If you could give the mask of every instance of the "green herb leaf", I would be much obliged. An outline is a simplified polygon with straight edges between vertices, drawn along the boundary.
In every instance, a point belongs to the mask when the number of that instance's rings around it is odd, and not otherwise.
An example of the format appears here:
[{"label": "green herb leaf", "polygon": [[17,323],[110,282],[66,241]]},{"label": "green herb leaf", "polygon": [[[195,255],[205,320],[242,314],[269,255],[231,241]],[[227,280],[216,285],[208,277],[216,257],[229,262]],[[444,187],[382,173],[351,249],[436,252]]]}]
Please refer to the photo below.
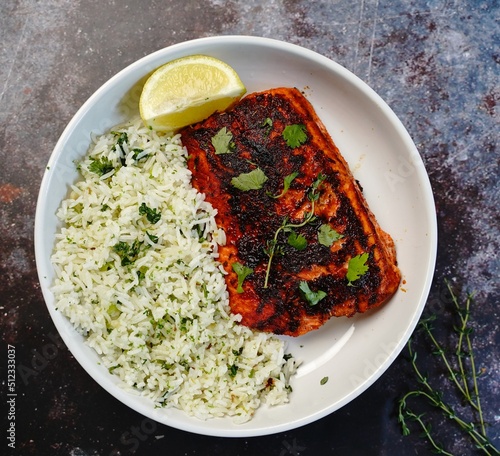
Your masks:
[{"label": "green herb leaf", "polygon": [[112,249],[117,253],[121,260],[121,265],[125,266],[133,264],[138,257],[143,242],[136,240],[131,244],[122,241],[118,242]]},{"label": "green herb leaf", "polygon": [[253,273],[253,269],[245,266],[238,262],[232,264],[232,268],[235,273],[237,274],[238,278],[237,292],[239,293],[243,293],[244,291],[243,286],[242,288],[243,283],[247,276]]},{"label": "green herb leaf", "polygon": [[139,208],[139,214],[142,215],[146,215],[147,220],[151,223],[156,224],[161,218],[161,212],[160,212],[156,209],[149,208],[145,203],[144,204],[143,202]]},{"label": "green herb leaf", "polygon": [[232,132],[228,131],[226,127],[224,127],[216,133],[211,139],[211,142],[215,150],[215,154],[219,155],[220,154],[232,153],[235,148],[234,142],[232,141],[233,137]]},{"label": "green herb leaf", "polygon": [[272,128],[273,124],[273,122],[271,118],[267,117],[264,121],[260,126],[261,128],[265,128],[266,129],[265,133],[267,136],[270,132]]},{"label": "green herb leaf", "polygon": [[294,148],[298,147],[303,144],[307,141],[307,136],[306,129],[305,125],[301,124],[295,124],[291,125],[287,125],[283,131],[282,135],[286,142],[288,146]]},{"label": "green herb leaf", "polygon": [[265,128],[266,127],[271,128],[273,124],[273,122],[271,118],[267,117],[260,126],[261,128]]},{"label": "green herb leaf", "polygon": [[149,268],[147,266],[143,266],[136,271],[139,281],[140,281],[144,279]]},{"label": "green herb leaf", "polygon": [[121,241],[120,240],[113,248],[113,249],[118,255],[122,257],[127,255],[130,249],[130,247],[128,243]]},{"label": "green herb leaf", "polygon": [[264,172],[260,168],[256,168],[248,173],[243,173],[236,177],[232,178],[231,183],[232,185],[242,191],[255,190],[261,189],[263,185],[268,179]]},{"label": "green herb leaf", "polygon": [[328,376],[323,377],[320,381],[320,385],[325,385],[328,381],[329,380]]},{"label": "green herb leaf", "polygon": [[126,166],[126,162],[125,155],[126,153],[123,144],[128,142],[128,134],[125,132],[113,131],[110,133],[114,134],[114,136],[118,138],[116,143],[113,146],[111,150],[113,151],[117,151],[118,153],[118,157],[120,161],[122,166]]},{"label": "green herb leaf", "polygon": [[289,235],[287,240],[289,245],[300,251],[305,249],[307,246],[307,242],[306,238],[302,235],[298,234],[294,231],[291,231],[290,235]]},{"label": "green herb leaf", "polygon": [[365,253],[352,257],[349,261],[348,265],[348,269],[346,277],[348,280],[348,285],[352,287],[352,282],[357,280],[368,271],[368,265],[365,264],[368,259],[369,254],[365,252]]},{"label": "green herb leaf", "polygon": [[112,148],[113,152],[114,151],[119,147],[123,152],[123,148],[122,145],[127,142],[128,142],[128,135],[126,132],[112,131],[111,133],[116,137],[118,138],[116,143],[115,144]]},{"label": "green herb leaf", "polygon": [[341,234],[336,231],[337,230],[332,229],[330,225],[322,224],[319,230],[318,235],[318,242],[323,245],[329,247],[335,242],[345,236]]},{"label": "green herb leaf", "polygon": [[294,179],[298,176],[299,172],[293,172],[285,177],[284,180],[283,188],[282,192],[277,195],[273,195],[269,193],[268,192],[268,196],[269,196],[276,199],[281,197],[284,196],[289,189],[290,185]]},{"label": "green herb leaf", "polygon": [[237,365],[233,364],[232,365],[228,365],[229,375],[232,379],[233,378],[236,376],[238,369],[239,369]]},{"label": "green herb leaf", "polygon": [[315,292],[310,289],[309,284],[305,281],[301,281],[299,285],[299,289],[302,293],[303,296],[309,304],[313,306],[326,297],[328,295],[324,291],[320,290]]},{"label": "green herb leaf", "polygon": [[112,161],[105,157],[100,158],[102,159],[97,160],[93,160],[91,164],[89,166],[89,171],[93,172],[99,175],[100,176],[102,176],[112,171],[114,168]]}]

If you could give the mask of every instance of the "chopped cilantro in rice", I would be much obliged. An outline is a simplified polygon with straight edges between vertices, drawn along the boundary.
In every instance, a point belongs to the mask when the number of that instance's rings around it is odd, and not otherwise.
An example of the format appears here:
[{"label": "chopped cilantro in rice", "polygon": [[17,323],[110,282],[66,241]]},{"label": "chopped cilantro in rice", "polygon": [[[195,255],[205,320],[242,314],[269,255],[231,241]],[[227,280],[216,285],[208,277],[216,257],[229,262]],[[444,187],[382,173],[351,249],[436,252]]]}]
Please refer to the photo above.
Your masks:
[{"label": "chopped cilantro in rice", "polygon": [[102,362],[112,374],[119,377],[124,388],[132,389],[151,399],[159,407],[175,407],[201,419],[231,415],[238,424],[249,420],[261,404],[275,405],[288,403],[289,379],[295,369],[295,360],[285,353],[284,342],[272,335],[256,332],[238,324],[239,316],[230,313],[223,269],[217,261],[217,246],[225,242],[224,232],[216,227],[215,211],[190,184],[191,175],[186,166],[186,150],[182,146],[179,135],[173,137],[161,136],[137,123],[112,130],[109,134],[94,138],[89,153],[79,165],[83,178],[71,187],[71,194],[60,206],[58,216],[63,222],[52,258],[56,276],[53,288],[57,307],[86,338],[86,342],[100,355]]}]

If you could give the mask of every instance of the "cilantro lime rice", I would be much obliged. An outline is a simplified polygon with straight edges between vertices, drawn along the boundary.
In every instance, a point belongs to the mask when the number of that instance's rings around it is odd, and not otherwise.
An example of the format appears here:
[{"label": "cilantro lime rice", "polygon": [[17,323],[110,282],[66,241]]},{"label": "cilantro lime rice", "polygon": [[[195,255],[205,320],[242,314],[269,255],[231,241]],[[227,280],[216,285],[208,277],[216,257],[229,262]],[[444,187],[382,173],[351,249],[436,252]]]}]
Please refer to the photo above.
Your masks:
[{"label": "cilantro lime rice", "polygon": [[172,137],[159,135],[135,122],[94,138],[89,152],[79,166],[83,179],[71,187],[71,195],[59,206],[58,217],[63,221],[52,258],[56,276],[53,288],[57,307],[86,338],[86,343],[100,355],[101,361],[120,381],[122,387],[136,391],[152,400],[156,406],[178,408],[201,419],[230,416],[238,423],[248,421],[261,404],[275,405],[287,403],[289,399],[289,378],[296,368],[294,359],[285,354],[285,342],[271,335],[255,332],[238,324],[239,315],[231,315],[222,267],[217,263],[217,246],[225,241],[224,232],[216,227],[215,211],[190,184],[191,175],[186,166],[187,151],[182,146],[179,135]]}]

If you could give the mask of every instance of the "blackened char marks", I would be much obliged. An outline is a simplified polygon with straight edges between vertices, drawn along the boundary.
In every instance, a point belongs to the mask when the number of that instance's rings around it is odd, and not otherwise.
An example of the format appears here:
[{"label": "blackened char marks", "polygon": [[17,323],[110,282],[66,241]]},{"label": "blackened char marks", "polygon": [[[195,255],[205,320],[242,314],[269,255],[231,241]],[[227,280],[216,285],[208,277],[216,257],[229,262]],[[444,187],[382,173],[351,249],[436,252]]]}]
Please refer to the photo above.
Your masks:
[{"label": "blackened char marks", "polygon": [[[390,236],[381,229],[367,205],[360,187],[353,178],[345,161],[310,104],[296,88],[279,88],[248,95],[228,112],[216,113],[201,123],[188,127],[181,132],[183,142],[189,153],[188,165],[192,172],[194,185],[218,211],[215,221],[226,233],[227,243],[219,248],[219,259],[227,273],[226,278],[232,312],[242,315],[242,324],[258,330],[297,336],[318,328],[333,316],[351,316],[382,304],[397,290],[401,275],[397,267],[394,244]],[[314,209],[314,218],[308,223],[293,229],[296,235],[303,236],[307,242],[306,249],[298,250],[287,242],[290,231],[281,230],[277,239],[279,248],[273,258],[269,274],[268,287],[264,287],[270,242],[284,221],[299,225],[313,208],[309,192],[320,174],[324,177]],[[268,179],[261,189],[242,191],[230,184],[233,177],[260,168]],[[352,284],[346,278],[349,259],[368,252],[368,271]],[[308,141],[296,148],[288,146],[283,136],[284,127],[296,124],[304,125]],[[229,154],[217,154],[211,142],[212,137],[224,127],[232,134],[234,146]],[[299,288],[300,282],[306,282],[312,291],[325,291],[327,296],[314,306],[305,299]],[[343,235],[330,246],[321,245],[317,234],[323,224]],[[231,266],[237,262],[252,268],[253,272],[244,281],[242,294],[237,292],[238,277]],[[287,192],[281,198],[272,198],[283,190],[284,178],[292,173],[298,173]]]}]

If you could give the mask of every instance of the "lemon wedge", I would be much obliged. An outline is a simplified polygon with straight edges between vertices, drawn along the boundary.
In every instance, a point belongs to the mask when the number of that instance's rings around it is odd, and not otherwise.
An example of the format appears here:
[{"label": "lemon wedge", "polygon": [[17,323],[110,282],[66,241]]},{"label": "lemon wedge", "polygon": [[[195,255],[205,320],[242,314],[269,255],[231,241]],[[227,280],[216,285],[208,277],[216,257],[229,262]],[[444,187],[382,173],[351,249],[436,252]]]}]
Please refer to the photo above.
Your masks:
[{"label": "lemon wedge", "polygon": [[153,72],[144,85],[139,102],[140,115],[145,124],[156,131],[173,132],[181,128],[205,119],[215,112],[228,109],[246,93],[246,89],[235,70],[223,61],[204,55],[192,55],[168,62]]}]

